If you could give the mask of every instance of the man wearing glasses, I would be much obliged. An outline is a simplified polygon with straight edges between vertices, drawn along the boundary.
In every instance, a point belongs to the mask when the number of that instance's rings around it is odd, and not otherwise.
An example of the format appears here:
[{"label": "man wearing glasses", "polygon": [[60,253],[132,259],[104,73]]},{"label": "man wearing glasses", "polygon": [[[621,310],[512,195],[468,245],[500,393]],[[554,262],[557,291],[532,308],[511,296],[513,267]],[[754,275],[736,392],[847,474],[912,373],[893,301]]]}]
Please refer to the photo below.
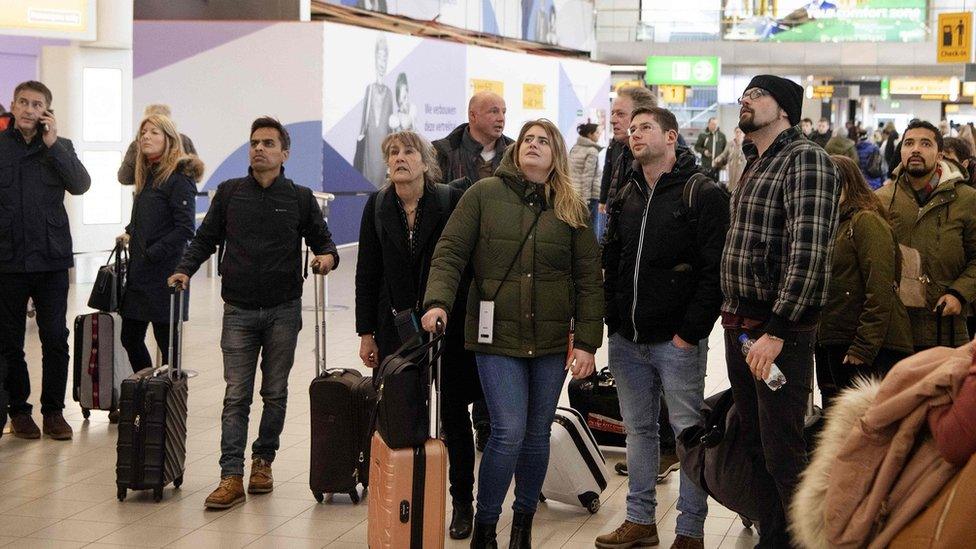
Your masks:
[{"label": "man wearing glasses", "polygon": [[[722,299],[719,283],[719,264],[729,219],[728,195],[701,171],[694,154],[686,147],[677,148],[678,126],[674,114],[664,108],[635,108],[629,127],[629,145],[636,164],[612,204],[604,246],[606,321],[609,328],[609,365],[616,381],[622,416],[626,427],[629,480],[626,521],[614,531],[596,538],[596,548],[610,548],[657,545],[655,481],[661,453],[658,420],[662,391],[669,410],[670,427],[675,434],[699,422],[704,389],[706,340],[718,316]],[[707,495],[682,471],[673,548],[703,548],[703,527],[707,511]],[[697,185],[690,204],[684,200],[687,185]]]},{"label": "man wearing glasses", "polygon": [[[785,513],[805,464],[804,417],[811,387],[814,345],[819,312],[824,303],[830,268],[830,257],[837,221],[839,182],[832,161],[823,149],[803,137],[799,128],[803,91],[799,85],[775,75],[755,76],[740,99],[739,127],[748,138],[743,148],[748,161],[741,182],[731,200],[731,221],[721,260],[722,321],[725,332],[728,373],[738,413],[742,422],[742,444],[760,450],[768,474],[752,482],[773,482],[780,501],[758,518],[761,525],[760,547],[790,547]],[[765,383],[774,362],[786,377],[786,384],[774,391]],[[741,337],[754,341],[747,356],[743,356]]]}]

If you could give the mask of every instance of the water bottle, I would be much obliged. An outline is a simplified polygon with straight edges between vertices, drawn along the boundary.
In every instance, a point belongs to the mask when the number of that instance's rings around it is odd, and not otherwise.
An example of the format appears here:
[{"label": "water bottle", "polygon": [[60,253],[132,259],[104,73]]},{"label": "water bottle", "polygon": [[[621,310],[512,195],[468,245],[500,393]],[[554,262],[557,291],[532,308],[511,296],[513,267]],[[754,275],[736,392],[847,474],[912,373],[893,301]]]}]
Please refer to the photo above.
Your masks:
[{"label": "water bottle", "polygon": [[[786,384],[786,377],[774,362],[771,366],[769,375],[764,381],[772,391],[776,391],[784,385]],[[744,333],[740,335],[739,340],[741,344],[741,349],[744,356],[748,356],[749,351],[756,340],[751,339],[747,334]]]}]

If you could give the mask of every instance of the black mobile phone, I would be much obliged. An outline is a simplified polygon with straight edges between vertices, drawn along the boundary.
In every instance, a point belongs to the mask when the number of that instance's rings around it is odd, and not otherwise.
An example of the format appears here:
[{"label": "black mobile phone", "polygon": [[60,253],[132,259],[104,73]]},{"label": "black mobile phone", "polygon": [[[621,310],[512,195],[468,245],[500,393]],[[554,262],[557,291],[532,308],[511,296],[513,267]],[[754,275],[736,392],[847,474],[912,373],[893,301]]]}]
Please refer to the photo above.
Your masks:
[{"label": "black mobile phone", "polygon": [[[53,116],[54,112],[54,110],[50,108],[45,111],[45,115],[54,117]],[[44,131],[46,132],[50,131],[48,123],[44,123]]]}]

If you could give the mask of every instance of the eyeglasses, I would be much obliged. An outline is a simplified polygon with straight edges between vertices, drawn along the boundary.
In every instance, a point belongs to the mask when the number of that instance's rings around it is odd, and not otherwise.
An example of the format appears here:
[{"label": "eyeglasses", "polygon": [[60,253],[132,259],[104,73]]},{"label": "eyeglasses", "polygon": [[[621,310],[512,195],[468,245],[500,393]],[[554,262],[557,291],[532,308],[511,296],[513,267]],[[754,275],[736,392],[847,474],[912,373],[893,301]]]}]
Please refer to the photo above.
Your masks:
[{"label": "eyeglasses", "polygon": [[769,91],[761,88],[754,88],[745,91],[742,96],[737,100],[737,104],[742,105],[744,100],[754,101],[762,97],[771,95]]},{"label": "eyeglasses", "polygon": [[640,133],[645,133],[652,130],[655,127],[649,123],[645,123],[638,126],[631,126],[628,130],[628,135],[633,136]]}]

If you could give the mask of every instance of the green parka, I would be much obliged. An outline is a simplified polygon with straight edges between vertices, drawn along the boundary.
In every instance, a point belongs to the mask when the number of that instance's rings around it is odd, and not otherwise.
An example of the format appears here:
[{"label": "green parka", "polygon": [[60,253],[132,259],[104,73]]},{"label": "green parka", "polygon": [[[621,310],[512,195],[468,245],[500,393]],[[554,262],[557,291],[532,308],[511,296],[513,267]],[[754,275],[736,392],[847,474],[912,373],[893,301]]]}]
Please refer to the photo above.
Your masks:
[{"label": "green parka", "polygon": [[976,190],[966,185],[962,174],[948,162],[940,162],[941,175],[939,182],[924,206],[920,206],[905,173],[900,174],[895,183],[881,188],[876,192],[883,206],[888,209],[896,239],[899,243],[916,249],[920,252],[923,271],[932,281],[925,285],[928,304],[925,309],[908,309],[912,329],[914,346],[949,345],[948,321],[943,319],[943,341],[937,342],[937,319],[933,311],[939,298],[946,293],[955,295],[963,304],[963,315],[955,319],[955,341],[959,346],[968,340],[964,318],[976,296]]},{"label": "green parka", "polygon": [[897,294],[896,284],[899,271],[895,240],[891,226],[877,212],[866,210],[855,211],[849,210],[842,213],[836,235],[832,258],[832,269],[827,295],[827,302],[822,311],[817,342],[827,345],[849,345],[848,354],[857,357],[866,364],[871,364],[881,348],[908,353],[913,352],[912,336],[907,313]]},{"label": "green parka", "polygon": [[[465,334],[466,348],[476,352],[526,358],[566,352],[571,318],[575,318],[575,347],[592,353],[601,346],[603,339],[603,290],[599,248],[591,227],[574,229],[556,217],[549,199],[532,233],[528,233],[540,209],[539,187],[522,179],[513,161],[514,147],[509,147],[493,177],[481,180],[465,192],[440,237],[433,256],[424,303],[425,309],[441,308],[448,312],[448,322],[457,321],[461,315],[450,313],[457,287],[466,265],[471,261],[474,277],[469,293]],[[490,301],[501,285],[494,307],[493,343],[480,345],[477,340],[480,300]],[[502,280],[523,239],[528,234],[525,247],[508,276]]]}]

